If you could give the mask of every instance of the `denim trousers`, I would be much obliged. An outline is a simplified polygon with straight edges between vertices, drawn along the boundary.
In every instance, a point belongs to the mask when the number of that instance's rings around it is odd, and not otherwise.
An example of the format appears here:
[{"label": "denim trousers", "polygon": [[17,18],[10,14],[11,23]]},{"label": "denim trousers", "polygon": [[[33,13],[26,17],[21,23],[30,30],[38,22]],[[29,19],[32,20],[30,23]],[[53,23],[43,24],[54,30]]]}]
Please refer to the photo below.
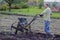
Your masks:
[{"label": "denim trousers", "polygon": [[50,21],[46,20],[44,20],[44,31],[48,34],[50,34],[50,27],[49,29],[50,25]]}]

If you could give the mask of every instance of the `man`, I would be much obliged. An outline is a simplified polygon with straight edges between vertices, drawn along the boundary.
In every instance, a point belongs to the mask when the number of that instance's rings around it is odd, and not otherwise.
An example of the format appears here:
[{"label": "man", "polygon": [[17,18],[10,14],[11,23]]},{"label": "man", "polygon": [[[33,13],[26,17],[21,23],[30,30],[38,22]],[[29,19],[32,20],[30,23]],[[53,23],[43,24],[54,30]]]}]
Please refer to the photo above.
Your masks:
[{"label": "man", "polygon": [[45,7],[47,8],[39,15],[44,18],[44,31],[48,34],[50,34],[50,28],[49,30],[50,23],[51,21],[50,16],[52,12],[50,8],[49,9],[48,5],[47,3]]}]

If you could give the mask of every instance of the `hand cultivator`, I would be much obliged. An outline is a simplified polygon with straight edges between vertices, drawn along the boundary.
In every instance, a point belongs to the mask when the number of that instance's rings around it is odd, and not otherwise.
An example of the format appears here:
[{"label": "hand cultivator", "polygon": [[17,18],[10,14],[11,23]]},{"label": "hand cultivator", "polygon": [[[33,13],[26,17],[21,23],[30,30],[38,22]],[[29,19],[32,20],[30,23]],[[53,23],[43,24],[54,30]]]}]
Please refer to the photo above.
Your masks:
[{"label": "hand cultivator", "polygon": [[12,28],[16,29],[15,33],[16,35],[18,31],[21,31],[23,33],[28,33],[28,32],[32,33],[30,24],[37,18],[37,15],[35,15],[32,20],[28,23],[26,18],[18,18],[19,22],[18,21],[17,27],[13,26],[15,24],[14,22],[11,26],[11,30]]},{"label": "hand cultivator", "polygon": [[[16,29],[15,33],[16,35],[18,31],[22,32],[22,34],[26,34],[24,33],[28,34],[29,33],[33,33],[31,29],[31,25],[30,24],[34,21],[35,21],[38,15],[35,15],[32,20],[28,23],[27,19],[25,18],[18,18],[19,22],[18,21],[17,27],[13,26],[16,22],[11,25],[11,30],[12,28]],[[50,35],[46,34],[45,34],[47,38],[47,39],[51,39],[52,38],[54,40],[54,39],[53,35],[49,34]],[[41,14],[40,16],[42,16]]]}]

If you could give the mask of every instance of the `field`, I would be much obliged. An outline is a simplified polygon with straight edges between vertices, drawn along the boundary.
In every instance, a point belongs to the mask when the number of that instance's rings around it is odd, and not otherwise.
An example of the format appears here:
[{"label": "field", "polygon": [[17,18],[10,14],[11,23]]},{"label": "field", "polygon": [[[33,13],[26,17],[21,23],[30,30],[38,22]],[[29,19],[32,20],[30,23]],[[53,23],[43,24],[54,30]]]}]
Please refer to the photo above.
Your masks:
[{"label": "field", "polygon": [[[14,24],[15,20],[17,24],[18,20],[18,16],[19,18],[23,17],[27,18],[28,24],[32,19],[34,17],[28,16],[22,16],[10,15],[0,15],[0,24],[1,22],[0,26],[0,28],[1,26],[0,31],[8,31],[8,32],[12,30],[10,29],[13,22]],[[36,30],[39,32],[45,33],[44,30],[43,18],[39,18],[39,16],[35,21],[31,23],[32,31],[35,31],[36,33]],[[60,31],[59,33],[60,29],[60,19],[51,19],[51,23],[50,30],[51,28],[51,33],[59,34],[60,36]],[[16,26],[16,25],[15,24],[15,26]]]},{"label": "field", "polygon": [[[43,22],[42,18],[38,18],[31,24],[31,28],[34,33],[38,33],[38,34],[34,34],[32,35],[33,34],[21,35],[21,31],[20,33],[19,31],[17,35],[14,35],[15,30],[13,29],[11,32],[11,27],[12,23],[16,22],[14,21],[18,22],[18,17],[23,17],[27,18],[27,21],[30,22],[31,21],[33,17],[27,16],[29,17],[24,16],[20,16],[12,15],[0,15],[0,24],[1,22],[0,27],[0,33],[1,31],[0,36],[0,40],[46,40],[46,35],[44,34],[40,34],[41,33],[45,33],[44,30],[43,24],[42,20]],[[51,33],[58,34],[60,35],[60,23],[60,19],[50,19],[52,20],[51,27]],[[60,40],[60,36],[59,37],[55,37],[55,40]],[[52,27],[52,25],[53,25],[53,26]]]},{"label": "field", "polygon": [[[0,14],[0,40],[52,40],[54,39],[47,39],[47,38],[46,34],[42,34],[42,33],[46,33],[44,31],[43,19],[41,18],[37,18],[31,25],[32,32],[36,33],[38,34],[33,34],[21,35],[21,31],[20,33],[19,31],[17,35],[14,35],[15,30],[13,29],[11,32],[11,27],[12,23],[16,22],[14,21],[18,22],[18,17],[23,17],[27,18],[27,21],[30,22],[31,21],[33,17],[31,16],[26,17],[28,16],[20,16],[12,15],[8,15]],[[45,9],[43,8],[44,9],[32,8],[29,8],[25,9],[12,9],[11,12],[5,11],[0,11],[1,12],[6,12],[12,14],[17,14],[30,15],[34,15],[39,14]],[[60,40],[60,25],[60,19],[51,19],[52,23],[51,21],[51,25],[50,30],[52,34],[58,34],[59,34],[58,36],[55,35],[54,40],[55,40]],[[60,13],[52,13],[52,16],[50,17],[59,18],[60,18]]]}]

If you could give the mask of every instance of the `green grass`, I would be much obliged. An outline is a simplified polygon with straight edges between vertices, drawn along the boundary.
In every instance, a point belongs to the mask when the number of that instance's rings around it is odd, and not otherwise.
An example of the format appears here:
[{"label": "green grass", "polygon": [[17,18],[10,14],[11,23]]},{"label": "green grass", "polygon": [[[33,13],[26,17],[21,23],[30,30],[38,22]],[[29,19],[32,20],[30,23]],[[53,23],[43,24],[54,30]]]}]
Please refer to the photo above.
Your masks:
[{"label": "green grass", "polygon": [[[39,9],[37,7],[33,8],[32,6],[32,8],[20,9],[12,9],[10,13],[14,14],[18,14],[29,15],[33,15],[40,14],[44,9],[45,8]],[[60,18],[60,13],[52,13],[52,16],[50,17],[59,18]],[[9,10],[5,11],[5,12],[9,12],[7,11]],[[3,10],[2,12],[4,12]]]},{"label": "green grass", "polygon": [[50,17],[59,18],[60,18],[60,13],[52,13],[52,16]]},{"label": "green grass", "polygon": [[31,15],[35,15],[40,13],[44,10],[43,9],[33,8],[28,8],[26,9],[12,9],[12,11],[11,12],[20,14]]}]

